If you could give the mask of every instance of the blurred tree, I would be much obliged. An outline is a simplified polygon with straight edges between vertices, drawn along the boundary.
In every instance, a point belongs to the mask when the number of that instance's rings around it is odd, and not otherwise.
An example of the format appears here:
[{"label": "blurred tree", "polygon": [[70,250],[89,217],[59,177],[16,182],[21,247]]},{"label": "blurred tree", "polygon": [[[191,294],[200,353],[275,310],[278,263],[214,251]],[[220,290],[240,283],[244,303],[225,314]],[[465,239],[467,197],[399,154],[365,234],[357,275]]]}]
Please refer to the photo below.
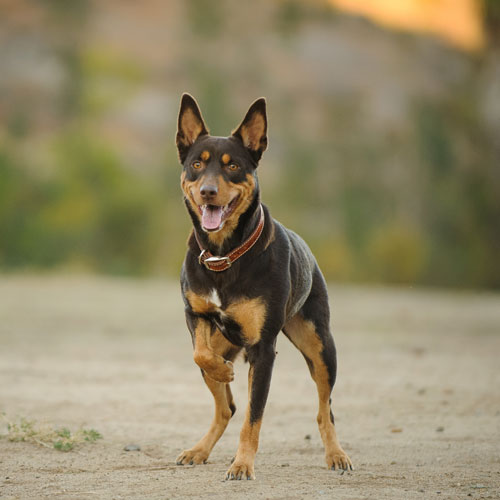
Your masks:
[{"label": "blurred tree", "polygon": [[224,23],[224,0],[216,2],[209,0],[187,0],[186,4],[188,8],[188,18],[190,25],[192,36],[208,39],[216,37],[220,32]]},{"label": "blurred tree", "polygon": [[488,34],[488,40],[490,44],[500,45],[500,2],[497,0],[483,0],[484,4],[484,16],[485,24]]}]

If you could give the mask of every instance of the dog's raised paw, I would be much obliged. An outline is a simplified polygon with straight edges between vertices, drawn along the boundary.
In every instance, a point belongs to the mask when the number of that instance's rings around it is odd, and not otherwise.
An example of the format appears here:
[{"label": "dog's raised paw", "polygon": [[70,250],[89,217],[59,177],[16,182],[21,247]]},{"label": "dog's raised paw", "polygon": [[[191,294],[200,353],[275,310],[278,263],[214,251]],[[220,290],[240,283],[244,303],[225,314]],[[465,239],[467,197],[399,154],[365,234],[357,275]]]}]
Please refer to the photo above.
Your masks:
[{"label": "dog's raised paw", "polygon": [[212,379],[219,382],[228,383],[232,382],[234,379],[234,366],[232,362],[224,359],[223,363],[219,363],[215,369],[205,369],[206,375]]}]

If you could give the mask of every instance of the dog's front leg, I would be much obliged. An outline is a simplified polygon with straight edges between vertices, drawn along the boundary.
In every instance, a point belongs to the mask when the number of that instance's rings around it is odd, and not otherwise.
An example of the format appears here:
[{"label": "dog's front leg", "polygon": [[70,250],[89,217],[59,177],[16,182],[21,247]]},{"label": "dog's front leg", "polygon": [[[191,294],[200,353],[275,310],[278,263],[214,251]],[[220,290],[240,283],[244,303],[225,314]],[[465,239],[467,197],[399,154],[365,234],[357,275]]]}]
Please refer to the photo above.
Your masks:
[{"label": "dog's front leg", "polygon": [[234,374],[233,363],[214,351],[212,344],[212,336],[215,332],[215,329],[207,319],[200,317],[191,318],[192,324],[191,330],[193,338],[194,350],[193,357],[195,362],[203,371],[208,377],[216,381],[228,383],[234,380]]},{"label": "dog's front leg", "polygon": [[245,420],[240,433],[240,439],[238,449],[233,462],[226,475],[226,479],[255,479],[254,468],[254,461],[258,446],[260,429],[264,410],[268,395],[275,356],[275,345],[260,341],[259,343],[247,349],[248,359],[250,364],[248,378],[248,403],[246,411]]},{"label": "dog's front leg", "polygon": [[[195,353],[195,359],[202,369],[202,374],[206,384],[214,397],[215,411],[212,423],[208,431],[195,446],[190,449],[185,450],[178,456],[176,461],[177,465],[191,465],[205,463],[215,445],[225,430],[230,419],[236,409],[234,403],[229,384],[222,381],[217,381],[215,377],[224,378],[220,371],[220,366],[229,366],[231,371],[226,374],[226,378],[232,380],[233,376],[231,359],[235,357],[240,349],[231,344],[224,336],[205,319],[187,312],[186,317],[187,323],[192,336]],[[212,369],[209,377],[206,371],[207,368]]]},{"label": "dog's front leg", "polygon": [[205,463],[209,456],[213,448],[225,430],[230,419],[235,409],[229,385],[224,383],[218,382],[208,377],[202,372],[206,384],[214,397],[215,409],[214,418],[208,431],[200,440],[197,444],[190,449],[185,450],[177,457],[176,461],[177,465],[183,465],[187,464],[192,465]]}]

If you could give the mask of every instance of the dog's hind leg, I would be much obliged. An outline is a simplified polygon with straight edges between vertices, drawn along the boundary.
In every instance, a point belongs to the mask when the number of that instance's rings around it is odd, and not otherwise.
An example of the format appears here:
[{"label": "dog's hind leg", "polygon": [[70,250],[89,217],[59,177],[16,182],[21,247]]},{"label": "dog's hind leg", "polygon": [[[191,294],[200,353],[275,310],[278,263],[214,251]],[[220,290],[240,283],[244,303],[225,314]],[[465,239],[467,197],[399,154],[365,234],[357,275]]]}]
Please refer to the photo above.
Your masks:
[{"label": "dog's hind leg", "polygon": [[317,420],[320,433],[325,449],[325,457],[328,468],[335,469],[353,470],[351,461],[340,445],[336,433],[333,414],[331,410],[331,393],[336,379],[336,350],[329,326],[329,310],[326,287],[318,269],[315,274],[311,292],[302,309],[290,320],[286,324],[283,330],[285,334],[302,353],[308,365],[311,375],[317,386],[319,405]]}]

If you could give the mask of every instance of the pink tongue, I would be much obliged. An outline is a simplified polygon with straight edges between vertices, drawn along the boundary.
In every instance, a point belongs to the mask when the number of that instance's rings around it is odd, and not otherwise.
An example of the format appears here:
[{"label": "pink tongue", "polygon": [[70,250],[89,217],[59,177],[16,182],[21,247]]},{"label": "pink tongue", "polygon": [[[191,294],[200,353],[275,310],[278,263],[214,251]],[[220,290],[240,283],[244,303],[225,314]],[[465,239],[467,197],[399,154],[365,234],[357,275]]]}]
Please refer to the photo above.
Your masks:
[{"label": "pink tongue", "polygon": [[222,207],[208,206],[204,206],[202,209],[202,224],[205,229],[211,230],[218,229],[222,221],[222,217],[223,209]]}]

